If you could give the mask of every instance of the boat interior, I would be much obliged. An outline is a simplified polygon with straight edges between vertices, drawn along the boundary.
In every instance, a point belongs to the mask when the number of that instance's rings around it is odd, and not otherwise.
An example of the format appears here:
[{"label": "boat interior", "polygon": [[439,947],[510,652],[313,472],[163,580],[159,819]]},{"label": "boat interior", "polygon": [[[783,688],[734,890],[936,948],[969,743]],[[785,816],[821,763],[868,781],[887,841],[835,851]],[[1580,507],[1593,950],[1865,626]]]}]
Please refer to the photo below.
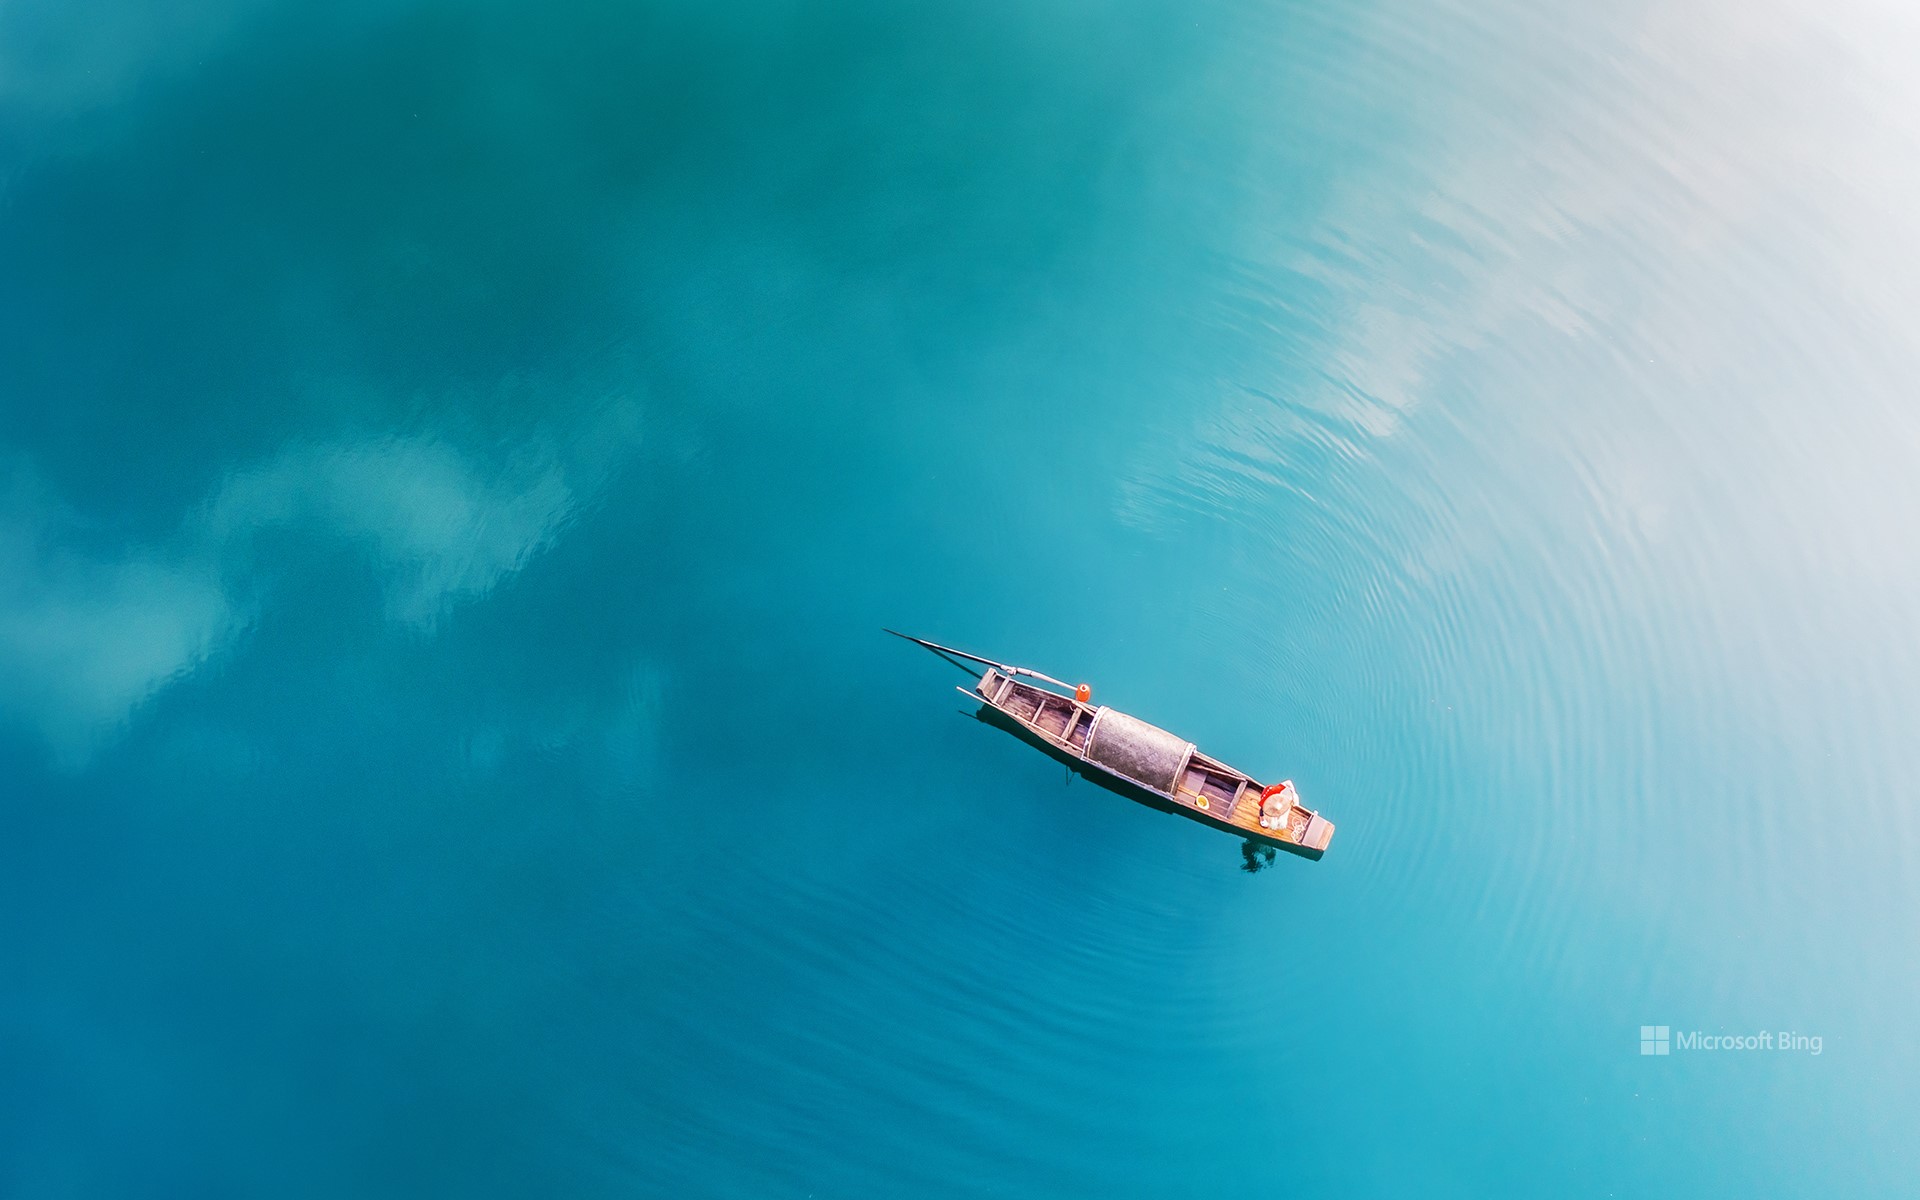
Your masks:
[{"label": "boat interior", "polygon": [[[1010,714],[1084,756],[1096,711],[1092,705],[989,671],[980,683],[980,694]],[[1239,801],[1253,783],[1249,776],[1196,751],[1185,765],[1175,790],[1175,798],[1230,821]]]},{"label": "boat interior", "polygon": [[[1261,826],[1260,785],[1249,776],[1194,749],[1180,762],[1170,799],[1204,817],[1227,824],[1257,838],[1296,843],[1316,856],[1331,836],[1332,826],[1296,801],[1272,827]],[[1110,755],[1097,745],[1092,755],[1088,748],[1099,709],[1089,703],[1023,682],[989,667],[978,682],[976,692],[989,703],[1094,766],[1111,771]],[[1138,721],[1110,709],[1110,720]],[[1146,726],[1155,736],[1171,739],[1174,735]],[[1101,738],[1112,737],[1103,723]],[[1165,779],[1174,777],[1171,762]]]},{"label": "boat interior", "polygon": [[1224,814],[1230,810],[1244,788],[1251,782],[1246,777],[1219,764],[1213,764],[1196,753],[1183,773],[1178,790],[1198,798],[1204,798],[1212,802],[1208,806]]},{"label": "boat interior", "polygon": [[1084,753],[1092,724],[1095,710],[1070,698],[1040,688],[999,677],[1009,687],[998,702],[1011,715],[1030,724],[1076,750]]}]

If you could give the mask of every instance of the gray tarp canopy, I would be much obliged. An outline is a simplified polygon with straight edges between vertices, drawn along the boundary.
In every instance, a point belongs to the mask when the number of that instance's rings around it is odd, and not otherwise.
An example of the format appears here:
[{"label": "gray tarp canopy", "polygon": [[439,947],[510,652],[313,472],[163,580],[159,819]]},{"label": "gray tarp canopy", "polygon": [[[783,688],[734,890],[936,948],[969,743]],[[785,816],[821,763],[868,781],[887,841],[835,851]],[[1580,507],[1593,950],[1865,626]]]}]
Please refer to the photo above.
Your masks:
[{"label": "gray tarp canopy", "polygon": [[1126,778],[1168,794],[1174,793],[1178,773],[1192,754],[1195,745],[1165,730],[1110,708],[1102,707],[1097,714],[1086,750],[1087,758]]}]

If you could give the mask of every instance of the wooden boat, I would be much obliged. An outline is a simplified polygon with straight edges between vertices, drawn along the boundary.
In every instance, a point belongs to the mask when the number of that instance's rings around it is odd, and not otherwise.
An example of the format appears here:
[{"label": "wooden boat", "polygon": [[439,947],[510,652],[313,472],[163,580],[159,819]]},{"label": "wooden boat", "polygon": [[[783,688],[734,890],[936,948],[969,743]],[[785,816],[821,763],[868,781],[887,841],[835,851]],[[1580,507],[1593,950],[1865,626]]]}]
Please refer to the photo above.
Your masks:
[{"label": "wooden boat", "polygon": [[[1135,800],[1266,845],[1316,860],[1323,855],[1335,831],[1333,823],[1299,804],[1297,790],[1289,780],[1264,787],[1247,774],[1199,752],[1192,742],[1110,707],[1092,705],[1089,685],[1071,685],[1031,670],[997,662],[887,630],[949,659],[979,664],[979,668],[954,663],[980,675],[973,688],[956,689],[982,702],[979,718],[1014,733],[1093,781]],[[1041,684],[1052,684],[1072,694],[1063,694]]]}]

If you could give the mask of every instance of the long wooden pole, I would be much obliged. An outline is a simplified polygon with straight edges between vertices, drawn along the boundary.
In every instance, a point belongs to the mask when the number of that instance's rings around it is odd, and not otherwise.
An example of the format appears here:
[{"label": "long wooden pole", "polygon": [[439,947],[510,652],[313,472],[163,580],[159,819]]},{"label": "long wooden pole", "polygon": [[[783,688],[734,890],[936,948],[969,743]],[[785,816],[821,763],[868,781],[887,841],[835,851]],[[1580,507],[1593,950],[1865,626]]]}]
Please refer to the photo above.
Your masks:
[{"label": "long wooden pole", "polygon": [[934,651],[951,655],[1003,669],[1011,669],[1006,665],[993,660],[961,651],[889,629],[882,629],[887,633],[915,643]]},{"label": "long wooden pole", "polygon": [[999,662],[888,629],[882,629],[888,633],[915,643],[938,653],[951,655],[997,668],[1010,675],[1023,675],[1072,690],[1073,685],[1036,671]]}]

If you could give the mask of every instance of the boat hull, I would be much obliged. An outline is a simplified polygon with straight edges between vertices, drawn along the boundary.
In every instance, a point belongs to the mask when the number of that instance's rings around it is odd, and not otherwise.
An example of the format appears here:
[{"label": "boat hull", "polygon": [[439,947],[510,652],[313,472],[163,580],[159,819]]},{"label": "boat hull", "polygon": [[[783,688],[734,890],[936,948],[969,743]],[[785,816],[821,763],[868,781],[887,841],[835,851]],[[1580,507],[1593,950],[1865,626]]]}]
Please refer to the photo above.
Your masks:
[{"label": "boat hull", "polygon": [[1234,834],[1254,843],[1273,847],[1310,860],[1318,860],[1325,854],[1324,847],[1316,848],[1219,819],[1116,773],[1054,741],[1038,730],[991,702],[982,702],[976,715],[982,722],[1009,732],[1101,787],[1148,807],[1180,816],[1212,829]]}]

